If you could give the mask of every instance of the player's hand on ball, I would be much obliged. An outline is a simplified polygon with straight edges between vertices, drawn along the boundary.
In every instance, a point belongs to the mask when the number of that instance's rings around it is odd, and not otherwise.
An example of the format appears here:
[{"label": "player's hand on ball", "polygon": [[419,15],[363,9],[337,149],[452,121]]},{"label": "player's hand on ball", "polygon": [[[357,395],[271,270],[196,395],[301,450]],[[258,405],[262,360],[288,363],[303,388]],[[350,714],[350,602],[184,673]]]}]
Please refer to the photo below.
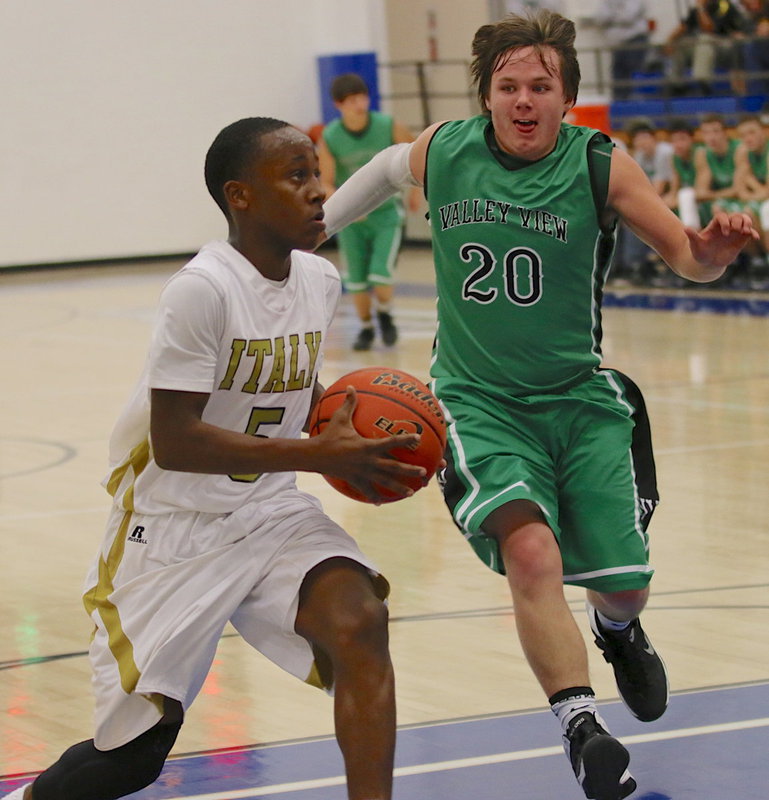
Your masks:
[{"label": "player's hand on ball", "polygon": [[[442,462],[446,442],[446,424],[437,400],[425,383],[404,371],[389,367],[365,367],[346,374],[326,389],[315,404],[310,415],[308,431],[311,438],[321,435],[333,418],[336,426],[344,426],[344,433],[349,436],[349,426],[369,442],[369,446],[356,451],[357,462],[341,464],[344,472],[320,469],[329,484],[347,496],[363,502],[392,502],[408,497],[425,486]],[[344,411],[337,419],[334,415],[344,407]],[[343,474],[351,475],[351,481],[339,476]],[[421,470],[409,469],[406,465],[418,466]],[[335,436],[341,435],[340,429],[335,427]],[[359,449],[362,444],[353,439]],[[349,397],[352,387],[354,395]]]},{"label": "player's hand on ball", "polygon": [[343,404],[332,414],[327,424],[317,438],[324,447],[327,464],[323,469],[324,474],[344,480],[365,497],[367,501],[375,504],[411,496],[415,492],[404,480],[425,479],[427,470],[423,467],[398,460],[393,451],[399,449],[414,450],[419,446],[421,435],[416,433],[401,433],[381,439],[373,439],[360,436],[351,421],[357,402],[357,396],[354,386],[348,386]]}]

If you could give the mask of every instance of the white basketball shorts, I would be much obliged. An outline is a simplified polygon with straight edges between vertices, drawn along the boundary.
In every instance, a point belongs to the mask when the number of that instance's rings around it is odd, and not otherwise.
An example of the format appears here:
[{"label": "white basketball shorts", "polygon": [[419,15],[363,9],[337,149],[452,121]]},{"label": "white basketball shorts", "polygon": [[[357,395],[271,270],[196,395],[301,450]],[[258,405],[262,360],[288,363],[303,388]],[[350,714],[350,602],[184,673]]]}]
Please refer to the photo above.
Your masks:
[{"label": "white basketball shorts", "polygon": [[90,649],[95,699],[95,746],[106,751],[127,743],[157,723],[162,715],[162,695],[178,700],[187,710],[203,685],[225,625],[229,620],[248,643],[295,677],[312,682],[314,659],[309,643],[294,632],[299,590],[306,573],[319,563],[333,557],[347,557],[365,566],[371,572],[377,594],[384,599],[388,585],[350,536],[324,514],[317,499],[295,489],[268,501],[253,503],[227,515],[187,512],[149,516],[113,509],[102,547],[86,579],[84,603],[96,626]]}]

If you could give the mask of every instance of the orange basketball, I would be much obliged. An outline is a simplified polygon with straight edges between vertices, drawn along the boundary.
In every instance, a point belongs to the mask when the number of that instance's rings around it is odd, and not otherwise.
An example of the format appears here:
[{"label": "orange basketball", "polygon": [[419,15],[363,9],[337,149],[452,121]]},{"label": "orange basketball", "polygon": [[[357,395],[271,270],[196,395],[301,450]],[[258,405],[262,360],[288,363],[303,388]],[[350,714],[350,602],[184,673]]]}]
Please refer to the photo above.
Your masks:
[{"label": "orange basketball", "polygon": [[[309,431],[310,436],[318,435],[324,428],[331,416],[344,403],[347,386],[352,385],[357,391],[357,405],[353,413],[352,422],[359,434],[368,438],[383,438],[402,433],[420,432],[421,440],[417,449],[397,448],[391,454],[399,460],[424,467],[427,472],[426,479],[432,478],[442,458],[446,442],[445,421],[436,399],[425,384],[406,372],[386,367],[371,367],[354,371],[342,377],[326,390],[313,410]],[[324,476],[331,486],[351,498],[364,502],[369,502],[362,494],[344,480],[331,476]],[[404,480],[415,492],[422,487],[422,479],[411,478]],[[392,492],[382,489],[382,501],[389,502],[399,499]]]}]

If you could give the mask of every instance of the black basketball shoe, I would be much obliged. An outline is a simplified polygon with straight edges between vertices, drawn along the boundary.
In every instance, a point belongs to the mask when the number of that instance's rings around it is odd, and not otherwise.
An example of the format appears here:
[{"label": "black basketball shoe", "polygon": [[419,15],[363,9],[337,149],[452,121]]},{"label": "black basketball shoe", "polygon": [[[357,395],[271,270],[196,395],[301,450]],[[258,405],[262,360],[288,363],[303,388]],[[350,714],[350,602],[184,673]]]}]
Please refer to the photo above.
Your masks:
[{"label": "black basketball shoe", "polygon": [[669,686],[665,664],[655,650],[642,628],[637,617],[622,631],[605,630],[600,624],[594,608],[588,603],[587,608],[591,628],[595,636],[595,642],[602,651],[605,659],[612,666],[619,693],[624,703],[634,716],[642,721],[652,721],[662,716],[668,706]]},{"label": "black basketball shoe", "polygon": [[360,330],[358,335],[353,344],[353,350],[358,351],[367,351],[371,349],[374,338],[374,331],[373,327],[365,327]]},{"label": "black basketball shoe", "polygon": [[393,322],[391,314],[388,312],[381,311],[376,313],[382,338],[385,345],[390,346],[394,345],[397,341],[398,335],[397,329]]},{"label": "black basketball shoe", "polygon": [[575,716],[568,725],[567,733],[563,737],[565,751],[569,758],[576,777],[586,796],[592,800],[621,800],[631,794],[636,788],[636,782],[628,772],[629,754],[625,747],[599,723],[600,717],[586,710]]}]

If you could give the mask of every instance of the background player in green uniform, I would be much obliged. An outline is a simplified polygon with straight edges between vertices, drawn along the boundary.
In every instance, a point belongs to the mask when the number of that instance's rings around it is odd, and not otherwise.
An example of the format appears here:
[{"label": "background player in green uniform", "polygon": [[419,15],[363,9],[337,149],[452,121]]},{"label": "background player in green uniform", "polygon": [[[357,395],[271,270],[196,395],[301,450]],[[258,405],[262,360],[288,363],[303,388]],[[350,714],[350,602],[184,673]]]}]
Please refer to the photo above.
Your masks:
[{"label": "background player in green uniform", "polygon": [[672,119],[667,127],[670,143],[673,149],[673,172],[668,191],[663,194],[663,200],[681,219],[686,226],[698,229],[701,223],[694,187],[696,177],[695,152],[699,145],[695,142],[693,126],[683,118]]},{"label": "background player in green uniform", "polygon": [[738,189],[735,182],[736,165],[735,155],[739,142],[728,134],[723,118],[717,114],[709,114],[703,118],[699,129],[705,146],[697,150],[695,156],[695,187],[697,201],[704,206],[706,215],[718,210],[739,211],[743,210],[743,204],[738,198]]},{"label": "background player in green uniform", "polygon": [[[400,197],[390,199],[368,215],[340,232],[338,238],[344,269],[345,288],[353,295],[356,311],[361,323],[361,329],[353,346],[355,350],[369,350],[374,339],[372,312],[372,293],[377,309],[377,318],[383,342],[392,346],[397,340],[397,330],[392,319],[393,273],[402,237],[403,211]],[[388,115],[369,109],[370,101],[368,86],[358,74],[348,73],[335,78],[331,86],[331,96],[341,116],[325,127],[318,147],[322,182],[329,195],[374,155],[392,144],[413,142],[414,137],[406,127]],[[409,192],[409,210],[417,210],[421,201],[418,192]]]},{"label": "background player in green uniform", "polygon": [[767,252],[769,252],[769,139],[765,128],[759,116],[752,114],[745,114],[739,119],[737,129],[740,145],[735,153],[736,169],[736,183],[740,199],[746,203],[746,210],[753,214],[755,220],[762,233],[762,245],[755,248],[751,257],[749,273],[751,289],[765,289],[769,287],[769,266],[767,262]]},{"label": "background player in green uniform", "polygon": [[438,327],[432,368],[433,387],[447,415],[449,439],[443,482],[444,495],[456,522],[480,557],[495,571],[507,574],[522,648],[562,727],[565,748],[577,778],[589,799],[618,800],[635,790],[626,748],[609,734],[596,710],[584,641],[564,597],[563,581],[587,587],[590,620],[597,642],[612,665],[623,701],[638,718],[651,721],[665,712],[668,696],[666,669],[637,620],[647,601],[650,570],[645,529],[657,500],[649,432],[640,391],[619,372],[601,368],[601,298],[619,217],[679,274],[698,283],[717,279],[743,246],[758,235],[747,215],[721,213],[699,232],[685,228],[652,187],[639,165],[598,131],[561,123],[576,99],[580,77],[573,22],[547,11],[532,18],[514,16],[479,29],[473,43],[473,69],[484,114],[468,120],[434,124],[411,145],[396,146],[378,155],[326,204],[328,230],[337,230],[410,181],[425,185],[430,211],[438,296]]}]

